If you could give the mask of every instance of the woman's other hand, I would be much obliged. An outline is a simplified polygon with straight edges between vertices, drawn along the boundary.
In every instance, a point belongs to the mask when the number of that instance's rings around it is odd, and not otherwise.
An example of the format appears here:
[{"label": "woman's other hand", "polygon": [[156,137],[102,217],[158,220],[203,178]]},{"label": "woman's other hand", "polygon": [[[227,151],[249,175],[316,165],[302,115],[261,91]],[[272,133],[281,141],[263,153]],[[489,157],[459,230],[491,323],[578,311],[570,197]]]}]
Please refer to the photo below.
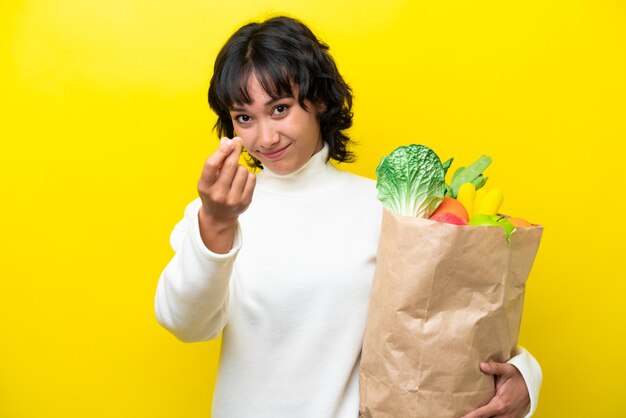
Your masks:
[{"label": "woman's other hand", "polygon": [[234,139],[222,138],[219,147],[205,162],[201,176],[198,182],[198,191],[202,204],[199,214],[200,233],[205,246],[210,250],[216,253],[226,253],[232,248],[237,228],[237,222],[239,215],[247,209],[251,202],[256,180],[255,175],[239,164],[239,159],[243,146],[240,138],[236,137]]},{"label": "woman's other hand", "polygon": [[496,389],[496,393],[490,402],[466,415],[462,418],[520,418],[524,416],[530,403],[530,398],[526,384],[519,370],[513,365],[506,363],[488,362],[490,363],[481,363],[480,367],[483,372],[495,376]]}]

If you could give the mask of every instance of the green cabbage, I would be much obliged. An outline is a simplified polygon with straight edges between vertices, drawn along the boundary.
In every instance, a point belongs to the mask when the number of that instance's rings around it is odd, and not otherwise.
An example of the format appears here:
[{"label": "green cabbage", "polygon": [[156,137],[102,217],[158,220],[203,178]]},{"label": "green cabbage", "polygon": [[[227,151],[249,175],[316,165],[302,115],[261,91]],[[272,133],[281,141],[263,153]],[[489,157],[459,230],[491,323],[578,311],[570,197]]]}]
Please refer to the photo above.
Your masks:
[{"label": "green cabbage", "polygon": [[398,147],[389,155],[383,158],[376,169],[377,179],[378,198],[385,207],[401,215],[428,218],[442,201],[446,190],[445,178],[445,170],[437,154],[429,148],[423,145],[412,144]]}]

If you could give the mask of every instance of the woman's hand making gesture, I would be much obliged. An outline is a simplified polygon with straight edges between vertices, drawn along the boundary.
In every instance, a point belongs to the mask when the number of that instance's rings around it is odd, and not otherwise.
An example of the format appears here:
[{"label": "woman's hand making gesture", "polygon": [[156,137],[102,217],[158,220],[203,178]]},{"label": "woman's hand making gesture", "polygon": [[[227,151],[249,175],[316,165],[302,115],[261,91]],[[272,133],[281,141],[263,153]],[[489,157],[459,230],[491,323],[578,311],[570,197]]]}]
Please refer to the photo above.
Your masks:
[{"label": "woman's hand making gesture", "polygon": [[255,175],[239,164],[239,159],[243,145],[240,138],[236,137],[234,139],[222,138],[218,149],[206,160],[198,184],[198,192],[202,202],[202,206],[199,212],[199,223],[202,240],[207,248],[216,253],[227,253],[232,247],[237,229],[238,217],[247,209],[251,202],[256,180]]}]

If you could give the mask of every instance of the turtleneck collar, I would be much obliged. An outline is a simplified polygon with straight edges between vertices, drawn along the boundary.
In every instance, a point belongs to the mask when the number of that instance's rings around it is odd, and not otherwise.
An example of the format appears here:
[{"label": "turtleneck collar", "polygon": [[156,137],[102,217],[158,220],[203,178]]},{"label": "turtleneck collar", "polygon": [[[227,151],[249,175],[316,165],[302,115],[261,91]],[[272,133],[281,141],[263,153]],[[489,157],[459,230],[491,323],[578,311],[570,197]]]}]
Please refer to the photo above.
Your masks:
[{"label": "turtleneck collar", "polygon": [[338,170],[327,160],[329,151],[328,146],[325,142],[322,150],[313,155],[305,165],[292,173],[284,175],[278,174],[265,167],[257,176],[257,183],[256,187],[266,191],[284,194],[307,194],[320,191],[328,188],[336,184]]}]

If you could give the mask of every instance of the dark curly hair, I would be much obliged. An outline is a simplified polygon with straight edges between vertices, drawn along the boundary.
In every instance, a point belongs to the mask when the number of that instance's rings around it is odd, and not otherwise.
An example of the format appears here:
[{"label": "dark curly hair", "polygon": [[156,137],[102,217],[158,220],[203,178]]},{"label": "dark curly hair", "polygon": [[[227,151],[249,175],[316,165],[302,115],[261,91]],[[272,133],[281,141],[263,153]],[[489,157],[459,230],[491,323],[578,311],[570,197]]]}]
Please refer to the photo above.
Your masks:
[{"label": "dark curly hair", "polygon": [[[354,162],[354,156],[347,146],[351,140],[344,131],[352,126],[352,91],[340,74],[326,44],[319,40],[305,24],[291,17],[277,16],[259,23],[250,23],[243,26],[232,35],[221,49],[216,59],[208,93],[209,104],[218,117],[215,127],[219,136],[234,137],[234,128],[229,111],[234,104],[250,104],[252,101],[247,90],[248,79],[253,73],[267,94],[274,99],[293,94],[293,86],[298,86],[298,103],[306,110],[305,101],[325,104],[325,109],[319,116],[322,139],[329,147],[329,157],[340,162]],[[250,156],[248,161],[251,166],[261,168],[260,162]]]}]

